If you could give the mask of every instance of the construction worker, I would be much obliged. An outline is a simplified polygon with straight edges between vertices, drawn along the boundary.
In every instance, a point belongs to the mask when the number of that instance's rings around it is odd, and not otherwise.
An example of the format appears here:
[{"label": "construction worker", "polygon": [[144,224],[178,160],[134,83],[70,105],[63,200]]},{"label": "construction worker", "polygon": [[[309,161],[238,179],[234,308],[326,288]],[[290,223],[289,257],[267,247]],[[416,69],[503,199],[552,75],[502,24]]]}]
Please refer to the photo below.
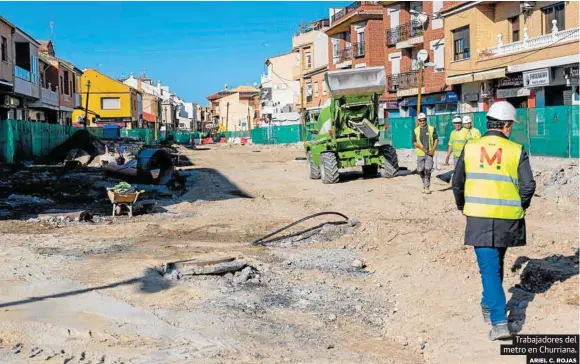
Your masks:
[{"label": "construction worker", "polygon": [[525,211],[530,205],[536,186],[527,154],[520,145],[509,140],[513,124],[516,120],[516,110],[509,102],[499,101],[492,105],[487,114],[487,131],[484,136],[467,142],[456,166],[452,183],[456,205],[467,218],[464,244],[474,247],[482,281],[483,293],[481,303],[484,320],[492,325],[489,334],[489,340],[496,340],[508,338],[512,335],[507,324],[506,299],[502,285],[504,256],[508,247],[522,246],[526,244]]},{"label": "construction worker", "polygon": [[438,141],[438,137],[435,129],[433,126],[427,125],[427,119],[425,113],[420,113],[418,116],[418,125],[414,130],[412,137],[412,142],[416,149],[417,157],[417,171],[421,178],[423,183],[423,193],[430,194],[430,178],[433,167],[433,158]]},{"label": "construction worker", "polygon": [[465,115],[462,121],[463,129],[465,133],[466,139],[467,140],[477,139],[481,137],[481,134],[479,130],[473,127],[472,126],[472,120],[470,116],[469,115]]},{"label": "construction worker", "polygon": [[454,162],[456,162],[460,155],[466,142],[464,130],[462,128],[462,120],[461,116],[457,115],[453,117],[452,121],[454,129],[451,133],[449,139],[448,148],[446,156],[445,163],[447,166],[449,163],[449,159],[452,153],[454,157]]}]

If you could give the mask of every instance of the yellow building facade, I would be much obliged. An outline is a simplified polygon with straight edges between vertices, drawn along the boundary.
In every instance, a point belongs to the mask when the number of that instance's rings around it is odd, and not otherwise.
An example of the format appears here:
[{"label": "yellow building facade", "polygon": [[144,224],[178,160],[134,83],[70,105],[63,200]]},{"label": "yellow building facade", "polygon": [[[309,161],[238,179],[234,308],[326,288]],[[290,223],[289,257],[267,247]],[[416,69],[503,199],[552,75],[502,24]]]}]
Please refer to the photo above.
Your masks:
[{"label": "yellow building facade", "polygon": [[446,82],[461,94],[460,112],[485,111],[493,101],[506,100],[521,108],[578,104],[578,66],[580,31],[578,18],[580,3],[574,1],[500,2],[478,2],[470,1],[444,7],[441,12],[444,19],[445,37],[445,62]]},{"label": "yellow building facade", "polygon": [[[119,81],[105,75],[93,69],[86,69],[82,75],[80,88],[81,102],[81,110],[74,110],[73,119],[77,124],[82,124],[85,116],[85,110],[87,99],[87,88],[88,90],[88,114],[89,126],[100,126],[113,123],[123,127],[136,127],[139,118],[141,113],[138,106],[142,107],[141,92]],[[87,86],[90,80],[90,87]]]}]

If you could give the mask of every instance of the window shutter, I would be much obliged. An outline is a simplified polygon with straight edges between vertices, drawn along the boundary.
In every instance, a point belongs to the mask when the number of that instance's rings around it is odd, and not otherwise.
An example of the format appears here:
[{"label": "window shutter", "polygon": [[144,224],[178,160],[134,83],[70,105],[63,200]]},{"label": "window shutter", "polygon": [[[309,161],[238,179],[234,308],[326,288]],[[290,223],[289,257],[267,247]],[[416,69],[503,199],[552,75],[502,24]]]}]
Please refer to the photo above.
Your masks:
[{"label": "window shutter", "polygon": [[464,48],[470,48],[470,29],[468,25],[463,31],[463,37],[462,37],[464,40]]}]

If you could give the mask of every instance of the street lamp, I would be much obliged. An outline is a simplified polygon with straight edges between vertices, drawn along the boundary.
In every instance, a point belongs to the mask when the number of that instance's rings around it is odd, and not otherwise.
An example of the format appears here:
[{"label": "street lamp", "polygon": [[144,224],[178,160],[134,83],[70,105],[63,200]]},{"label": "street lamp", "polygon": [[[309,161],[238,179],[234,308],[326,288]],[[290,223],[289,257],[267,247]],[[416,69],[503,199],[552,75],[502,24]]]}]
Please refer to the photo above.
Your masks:
[{"label": "street lamp", "polygon": [[90,80],[88,80],[85,86],[87,87],[87,95],[85,111],[84,125],[84,129],[88,128],[87,127],[88,121],[88,114],[89,108],[88,110],[89,104],[89,96],[91,83]]}]

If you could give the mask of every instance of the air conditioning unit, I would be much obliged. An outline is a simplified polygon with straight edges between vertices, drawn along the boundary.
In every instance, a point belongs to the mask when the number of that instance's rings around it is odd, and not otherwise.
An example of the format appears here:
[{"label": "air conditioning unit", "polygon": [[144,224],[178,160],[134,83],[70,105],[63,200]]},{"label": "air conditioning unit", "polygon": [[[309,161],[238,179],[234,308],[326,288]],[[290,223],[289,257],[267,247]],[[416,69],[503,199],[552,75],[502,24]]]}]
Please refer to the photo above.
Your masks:
[{"label": "air conditioning unit", "polygon": [[5,95],[4,101],[3,105],[6,107],[16,107],[20,106],[20,100],[17,99],[9,95]]}]

